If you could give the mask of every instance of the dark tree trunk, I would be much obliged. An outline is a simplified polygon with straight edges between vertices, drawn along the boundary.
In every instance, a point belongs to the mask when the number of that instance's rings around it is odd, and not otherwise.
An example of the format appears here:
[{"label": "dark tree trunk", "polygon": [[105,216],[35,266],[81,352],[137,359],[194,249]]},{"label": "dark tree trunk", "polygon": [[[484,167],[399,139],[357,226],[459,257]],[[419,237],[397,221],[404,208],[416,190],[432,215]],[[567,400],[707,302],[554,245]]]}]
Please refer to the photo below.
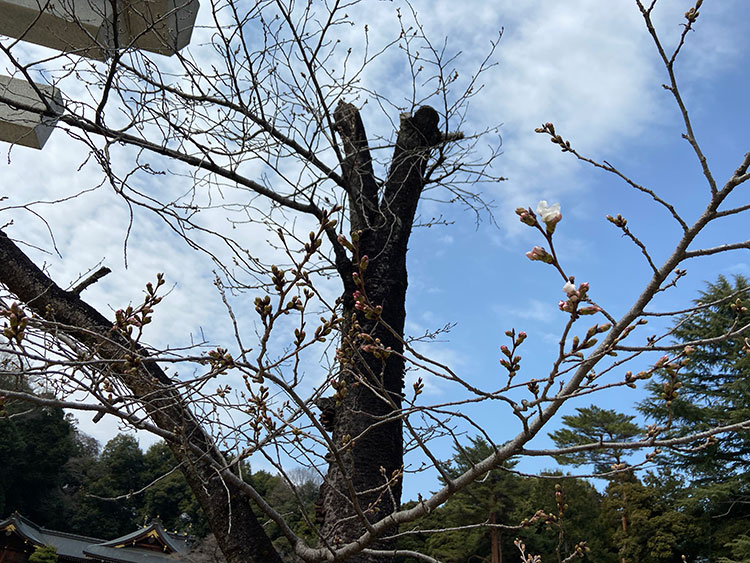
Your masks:
[{"label": "dark tree trunk", "polygon": [[[351,541],[366,531],[366,524],[380,519],[398,508],[401,499],[403,460],[402,422],[398,416],[401,406],[404,381],[404,362],[402,358],[407,282],[406,259],[407,246],[424,181],[424,172],[430,149],[439,142],[438,115],[431,107],[421,107],[413,117],[403,115],[388,177],[383,186],[379,186],[374,176],[365,131],[358,110],[350,104],[340,103],[334,114],[346,155],[343,170],[350,203],[350,218],[355,248],[354,267],[339,267],[344,282],[342,343],[339,353],[340,370],[335,401],[329,405],[328,419],[338,451],[329,455],[330,466],[320,499],[325,543],[334,546]],[[364,553],[351,560],[357,562],[386,561],[391,558]],[[395,550],[394,540],[377,540],[370,547],[380,550]],[[380,322],[366,312],[381,306]],[[370,261],[363,271],[357,266],[365,256]],[[386,357],[376,351],[388,347],[394,352]],[[364,306],[358,310],[355,296],[357,291]]]},{"label": "dark tree trunk", "polygon": [[[140,399],[154,424],[165,431],[178,434],[180,441],[168,443],[197,499],[203,508],[221,549],[228,563],[282,563],[280,558],[255,515],[246,494],[235,484],[220,477],[216,468],[224,466],[225,462],[220,454],[168,377],[155,362],[144,361],[136,371],[123,370],[126,356],[133,351],[133,344],[120,332],[112,330],[113,324],[73,292],[64,291],[40,270],[4,233],[0,230],[0,282],[39,316],[55,324],[54,330],[62,331],[85,346],[100,359],[116,361],[110,365],[111,375],[126,385],[136,399]],[[144,358],[148,355],[146,351],[136,345],[136,354]]]},{"label": "dark tree trunk", "polygon": [[496,522],[496,512],[492,511],[490,521],[492,525],[491,530],[491,563],[502,563],[502,550],[500,542],[500,530],[495,526]]}]

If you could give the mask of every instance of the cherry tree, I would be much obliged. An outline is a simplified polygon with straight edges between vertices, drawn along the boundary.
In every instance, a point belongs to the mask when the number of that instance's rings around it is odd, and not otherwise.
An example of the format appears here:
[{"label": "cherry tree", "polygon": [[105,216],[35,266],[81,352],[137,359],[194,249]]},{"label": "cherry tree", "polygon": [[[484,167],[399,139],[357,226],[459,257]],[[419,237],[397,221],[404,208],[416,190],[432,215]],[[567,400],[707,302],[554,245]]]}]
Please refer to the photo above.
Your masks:
[{"label": "cherry tree", "polygon": [[[482,389],[457,370],[426,356],[406,332],[407,248],[425,198],[466,206],[479,216],[492,215],[479,190],[484,183],[502,181],[495,125],[479,131],[466,130],[468,101],[482,95],[481,78],[492,69],[497,37],[488,39],[488,57],[465,79],[457,57],[427,37],[415,12],[406,5],[393,40],[371,45],[367,27],[355,50],[348,29],[357,3],[243,2],[220,0],[211,3],[208,39],[196,48],[157,60],[136,49],[136,40],[101,47],[108,59],[96,63],[74,52],[30,59],[21,42],[0,42],[15,79],[48,79],[50,88],[34,89],[42,104],[28,104],[0,94],[0,101],[18,110],[57,117],[59,126],[99,165],[102,185],[109,186],[132,213],[152,213],[180,237],[186,247],[213,260],[217,295],[225,305],[225,315],[205,322],[226,324],[234,340],[159,348],[148,342],[148,326],[159,314],[169,281],[156,272],[144,272],[144,301],[106,314],[87,303],[84,290],[107,273],[101,268],[69,285],[51,277],[24,252],[24,224],[5,225],[0,235],[0,313],[4,318],[2,351],[11,355],[15,373],[44,380],[54,399],[8,389],[3,397],[115,417],[129,427],[150,432],[167,441],[206,515],[227,562],[282,561],[262,525],[269,518],[281,529],[299,561],[387,561],[406,554],[432,562],[432,557],[398,550],[399,531],[511,457],[573,454],[597,449],[650,450],[695,443],[749,426],[750,421],[681,438],[664,438],[665,426],[650,426],[645,439],[620,443],[599,442],[549,450],[533,450],[527,445],[553,421],[565,403],[608,389],[636,387],[659,369],[672,374],[663,396],[667,404],[678,393],[681,365],[691,350],[710,341],[671,345],[668,333],[644,338],[638,330],[654,314],[647,309],[657,295],[676,286],[686,260],[750,247],[747,241],[701,249],[694,240],[708,225],[748,211],[749,205],[725,206],[728,196],[749,179],[750,153],[729,174],[709,169],[677,83],[675,63],[698,18],[701,0],[687,10],[675,49],[667,51],[651,20],[657,2],[635,2],[666,70],[666,87],[680,110],[686,139],[700,163],[706,185],[705,212],[691,224],[655,190],[641,185],[614,165],[583,154],[549,122],[536,129],[570,156],[612,174],[665,210],[681,231],[670,255],[659,264],[621,215],[606,218],[645,255],[652,272],[629,310],[618,314],[596,299],[597,285],[579,281],[559,257],[554,239],[565,211],[545,201],[515,211],[523,224],[536,231],[541,242],[523,257],[548,265],[563,290],[559,308],[566,319],[554,362],[546,373],[524,373],[521,354],[527,335],[510,327],[501,352],[502,381]],[[263,456],[296,488],[290,465],[304,465],[322,478],[316,518],[307,523],[316,530],[317,542],[305,542],[245,479],[239,470],[250,456]],[[463,444],[456,420],[485,437],[494,453],[457,476],[448,473],[432,445],[439,438]],[[416,451],[447,485],[409,508],[402,508],[405,451]],[[401,54],[405,89],[394,98],[370,83],[370,69],[392,50]],[[517,420],[516,434],[499,436],[470,420],[465,408],[481,402]],[[431,404],[422,392],[429,377],[455,390],[455,400]],[[85,85],[80,98],[59,97],[71,76]],[[364,108],[381,110],[374,137],[366,128]],[[631,372],[627,363],[657,352],[648,368]],[[240,308],[252,311],[254,329],[247,332]],[[723,338],[742,336],[748,327],[735,325]],[[538,512],[520,525],[557,516]],[[583,539],[566,561],[586,552]],[[10,203],[36,215],[38,205]],[[318,375],[305,374],[312,362],[322,366]],[[406,370],[417,375],[407,388]],[[683,316],[687,309],[657,315]]]}]

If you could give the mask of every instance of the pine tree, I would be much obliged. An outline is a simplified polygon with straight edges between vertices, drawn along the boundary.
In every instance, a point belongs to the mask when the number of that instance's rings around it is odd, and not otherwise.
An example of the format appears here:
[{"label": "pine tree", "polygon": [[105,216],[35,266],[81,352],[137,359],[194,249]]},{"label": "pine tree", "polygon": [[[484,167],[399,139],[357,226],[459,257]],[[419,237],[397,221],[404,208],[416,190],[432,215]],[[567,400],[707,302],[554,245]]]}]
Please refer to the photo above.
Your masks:
[{"label": "pine tree", "polygon": [[[557,448],[563,448],[599,442],[620,442],[629,441],[641,435],[641,429],[632,421],[636,417],[593,406],[577,409],[578,415],[563,416],[563,421],[567,428],[560,429],[550,435]],[[632,482],[637,480],[635,476],[629,473],[618,473],[611,477],[608,493],[619,497],[619,530],[616,542],[620,550],[621,562],[636,561],[625,556],[627,543],[630,538],[629,526],[631,510],[628,493]],[[622,469],[626,467],[621,449],[590,449],[589,450],[554,456],[558,463],[577,466],[592,463],[597,473],[605,473],[617,469]]]},{"label": "pine tree", "polygon": [[[549,434],[557,447],[562,448],[598,442],[616,442],[629,441],[641,434],[641,429],[633,421],[635,417],[593,406],[576,409],[579,414],[563,416],[562,419],[566,427]],[[556,461],[561,464],[578,466],[588,464],[593,464],[596,471],[602,473],[611,471],[611,466],[623,464],[622,451],[617,449],[591,450],[555,456]]]},{"label": "pine tree", "polygon": [[723,557],[719,559],[719,563],[750,563],[750,536],[746,534],[738,537],[734,540],[728,543],[727,546],[732,550],[732,558]]}]

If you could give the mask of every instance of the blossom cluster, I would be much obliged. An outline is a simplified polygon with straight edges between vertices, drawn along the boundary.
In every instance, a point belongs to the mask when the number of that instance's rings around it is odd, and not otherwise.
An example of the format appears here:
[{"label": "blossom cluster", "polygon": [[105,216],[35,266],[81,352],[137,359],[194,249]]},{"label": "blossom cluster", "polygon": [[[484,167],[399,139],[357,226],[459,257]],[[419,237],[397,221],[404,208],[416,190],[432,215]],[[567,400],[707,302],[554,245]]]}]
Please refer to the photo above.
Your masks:
[{"label": "blossom cluster", "polygon": [[563,291],[567,296],[567,300],[560,300],[558,306],[561,311],[571,313],[575,312],[580,315],[591,315],[601,311],[601,308],[595,305],[583,307],[579,307],[579,303],[586,300],[589,289],[589,282],[582,282],[577,288],[572,277],[563,285]]},{"label": "blossom cluster", "polygon": [[[550,205],[544,200],[539,202],[535,215],[531,208],[517,208],[516,213],[519,217],[521,222],[525,224],[536,228],[543,232],[551,245],[551,237],[555,230],[557,223],[561,222],[562,216],[559,203],[555,203]],[[526,253],[527,258],[533,261],[539,261],[549,264],[555,264],[555,257],[544,248],[536,245],[532,250]],[[543,230],[537,215],[537,213],[540,219],[545,228]]]},{"label": "blossom cluster", "polygon": [[[541,200],[538,205],[536,211],[541,218],[547,233],[551,235],[555,230],[557,223],[561,222],[562,216],[560,209],[560,203],[555,203],[549,206],[546,200]],[[521,222],[527,225],[534,227],[539,226],[537,215],[533,212],[531,208],[524,208],[520,207],[516,209],[516,213],[519,217]]]}]

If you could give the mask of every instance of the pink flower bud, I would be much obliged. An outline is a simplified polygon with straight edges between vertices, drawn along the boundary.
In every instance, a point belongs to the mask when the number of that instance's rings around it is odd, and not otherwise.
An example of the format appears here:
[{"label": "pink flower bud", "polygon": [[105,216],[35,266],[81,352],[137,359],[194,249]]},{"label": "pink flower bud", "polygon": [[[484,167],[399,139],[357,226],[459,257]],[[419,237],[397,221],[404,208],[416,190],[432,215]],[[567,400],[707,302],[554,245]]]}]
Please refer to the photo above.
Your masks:
[{"label": "pink flower bud", "polygon": [[583,307],[578,309],[578,313],[581,315],[592,315],[601,312],[601,308],[597,306],[586,306],[588,307]]},{"label": "pink flower bud", "polygon": [[543,247],[535,246],[532,250],[526,253],[527,258],[533,261],[541,261],[550,264],[554,263],[554,259]]}]

